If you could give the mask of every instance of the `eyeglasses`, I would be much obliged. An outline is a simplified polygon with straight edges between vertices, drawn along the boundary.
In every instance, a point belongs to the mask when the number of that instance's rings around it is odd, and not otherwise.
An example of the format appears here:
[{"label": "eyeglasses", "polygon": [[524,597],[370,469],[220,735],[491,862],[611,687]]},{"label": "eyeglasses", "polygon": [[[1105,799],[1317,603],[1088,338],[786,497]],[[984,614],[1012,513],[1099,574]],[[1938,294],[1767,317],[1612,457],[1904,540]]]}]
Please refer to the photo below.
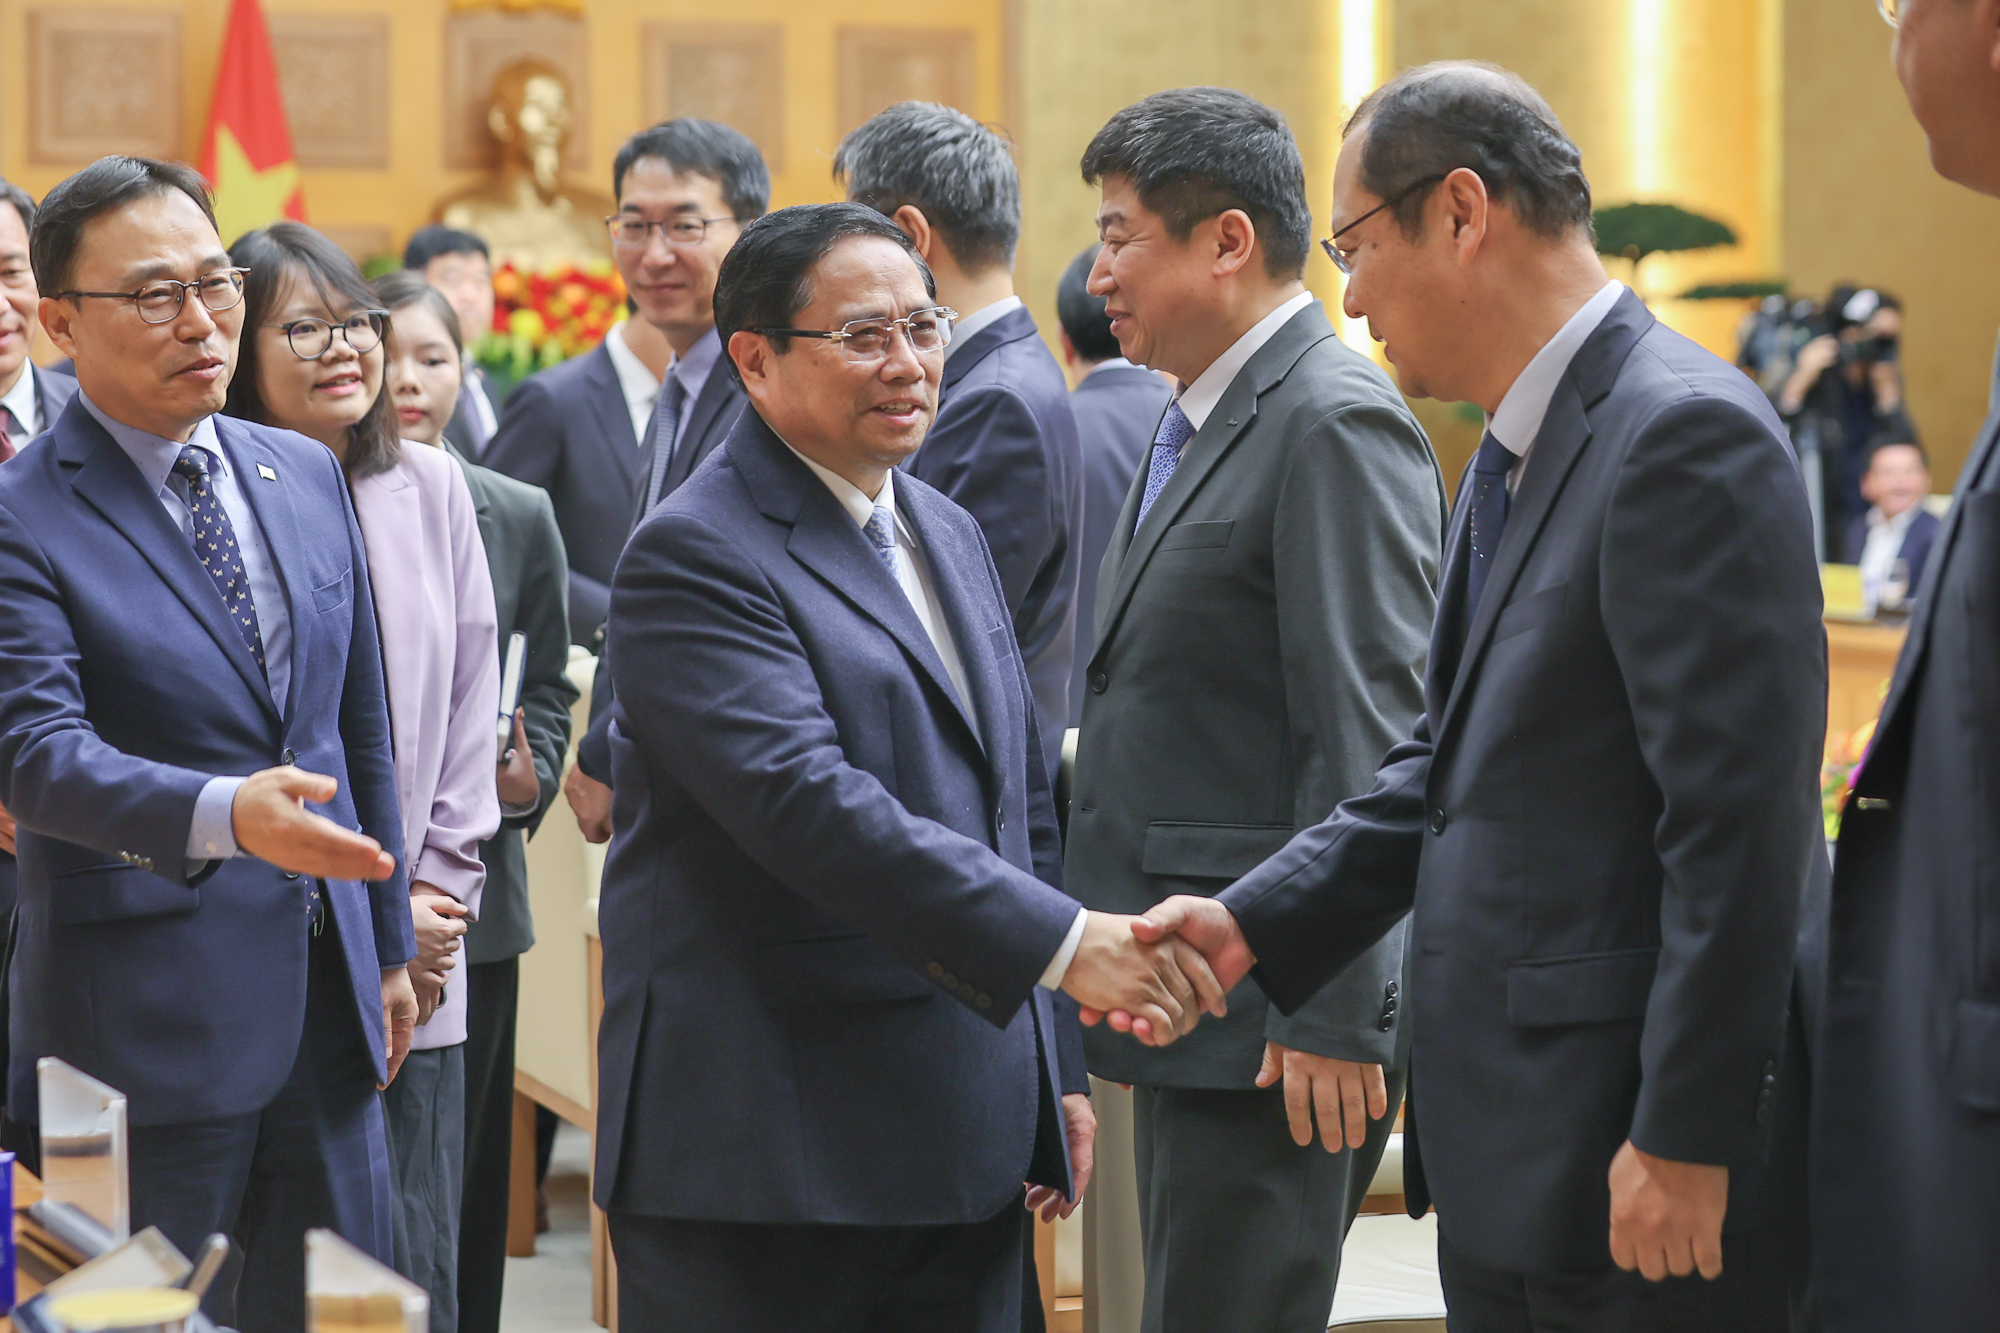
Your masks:
[{"label": "eyeglasses", "polygon": [[1900,13],[1902,0],[1877,0],[1877,9],[1884,21],[1894,28],[1899,27]]},{"label": "eyeglasses", "polygon": [[235,307],[242,300],[245,275],[252,270],[239,267],[219,270],[192,281],[161,280],[129,292],[64,291],[56,294],[56,299],[92,298],[125,300],[133,303],[141,319],[150,324],[162,324],[177,319],[183,308],[188,290],[196,291],[202,304],[209,310],[218,312]]},{"label": "eyeglasses", "polygon": [[318,360],[331,349],[334,334],[338,332],[355,354],[364,356],[380,345],[389,319],[389,312],[382,310],[367,310],[356,313],[337,325],[313,316],[279,324],[267,324],[262,326],[284,330],[292,352],[302,360]]},{"label": "eyeglasses", "polygon": [[632,216],[610,215],[605,220],[612,243],[621,248],[642,248],[649,243],[651,232],[657,228],[670,245],[690,246],[702,243],[710,226],[717,223],[740,220],[734,217],[706,218],[687,216],[678,216],[662,221],[654,221]]},{"label": "eyeglasses", "polygon": [[1411,185],[1334,232],[1331,236],[1320,241],[1320,245],[1342,275],[1351,277],[1353,273],[1350,256],[1338,249],[1336,242],[1340,236],[1352,230],[1378,213],[1394,206],[1415,193],[1443,181],[1451,173],[1445,172],[1431,175]]},{"label": "eyeglasses", "polygon": [[958,316],[955,310],[938,305],[894,320],[880,318],[851,321],[838,330],[807,330],[788,328],[757,327],[746,330],[769,337],[804,337],[838,342],[846,359],[851,362],[868,363],[884,360],[889,353],[894,335],[900,330],[914,352],[922,355],[941,351],[950,344],[952,323]]}]

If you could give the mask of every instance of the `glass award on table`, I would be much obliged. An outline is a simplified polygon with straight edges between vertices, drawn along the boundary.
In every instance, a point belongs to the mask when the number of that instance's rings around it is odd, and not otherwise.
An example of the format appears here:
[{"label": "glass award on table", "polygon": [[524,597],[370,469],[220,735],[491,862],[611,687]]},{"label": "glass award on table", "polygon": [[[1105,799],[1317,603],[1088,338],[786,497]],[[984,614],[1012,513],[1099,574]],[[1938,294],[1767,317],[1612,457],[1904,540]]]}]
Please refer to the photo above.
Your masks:
[{"label": "glass award on table", "polygon": [[424,1289],[327,1229],[311,1229],[306,1234],[306,1278],[309,1333],[425,1333],[429,1326],[428,1296]]},{"label": "glass award on table", "polygon": [[43,1198],[33,1209],[33,1217],[57,1239],[86,1259],[104,1253],[130,1236],[126,1096],[54,1057],[45,1057],[37,1061]]}]

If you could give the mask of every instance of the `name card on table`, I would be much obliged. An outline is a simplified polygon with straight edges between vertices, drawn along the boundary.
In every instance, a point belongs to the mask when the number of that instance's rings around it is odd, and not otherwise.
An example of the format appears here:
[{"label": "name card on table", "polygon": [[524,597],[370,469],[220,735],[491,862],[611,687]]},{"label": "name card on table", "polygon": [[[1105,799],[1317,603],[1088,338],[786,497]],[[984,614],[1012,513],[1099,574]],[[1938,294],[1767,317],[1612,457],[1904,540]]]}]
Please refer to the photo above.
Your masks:
[{"label": "name card on table", "polygon": [[[126,1096],[54,1057],[43,1057],[37,1063],[44,1200],[38,1215],[86,1258],[103,1252],[130,1237],[130,1217]],[[69,1223],[102,1228],[103,1236],[64,1236]]]},{"label": "name card on table", "polygon": [[307,1231],[307,1302],[310,1333],[426,1333],[429,1326],[428,1295],[425,1290],[329,1230],[315,1229]]}]

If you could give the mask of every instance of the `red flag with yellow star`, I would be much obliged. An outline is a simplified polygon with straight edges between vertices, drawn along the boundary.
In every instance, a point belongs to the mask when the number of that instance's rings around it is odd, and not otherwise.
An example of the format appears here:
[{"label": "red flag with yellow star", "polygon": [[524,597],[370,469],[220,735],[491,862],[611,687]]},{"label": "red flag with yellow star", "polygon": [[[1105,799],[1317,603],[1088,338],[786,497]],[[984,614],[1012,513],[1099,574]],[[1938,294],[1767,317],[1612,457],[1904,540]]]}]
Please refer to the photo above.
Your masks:
[{"label": "red flag with yellow star", "polygon": [[208,130],[199,167],[212,185],[220,235],[226,245],[247,231],[287,217],[304,222],[305,212],[291,140],[268,34],[258,0],[233,0],[215,85]]}]

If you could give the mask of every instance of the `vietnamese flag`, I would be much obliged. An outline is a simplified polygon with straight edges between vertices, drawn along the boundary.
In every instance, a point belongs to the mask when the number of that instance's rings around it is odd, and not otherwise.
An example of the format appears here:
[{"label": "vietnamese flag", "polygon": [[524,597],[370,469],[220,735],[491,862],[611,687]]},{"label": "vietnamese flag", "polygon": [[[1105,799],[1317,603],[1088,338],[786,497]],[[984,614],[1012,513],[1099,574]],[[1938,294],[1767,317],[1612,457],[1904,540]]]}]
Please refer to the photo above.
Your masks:
[{"label": "vietnamese flag", "polygon": [[305,221],[299,177],[264,18],[256,0],[233,0],[214,91],[209,125],[199,167],[214,189],[214,202],[221,239],[227,245],[246,232],[286,217]]}]

